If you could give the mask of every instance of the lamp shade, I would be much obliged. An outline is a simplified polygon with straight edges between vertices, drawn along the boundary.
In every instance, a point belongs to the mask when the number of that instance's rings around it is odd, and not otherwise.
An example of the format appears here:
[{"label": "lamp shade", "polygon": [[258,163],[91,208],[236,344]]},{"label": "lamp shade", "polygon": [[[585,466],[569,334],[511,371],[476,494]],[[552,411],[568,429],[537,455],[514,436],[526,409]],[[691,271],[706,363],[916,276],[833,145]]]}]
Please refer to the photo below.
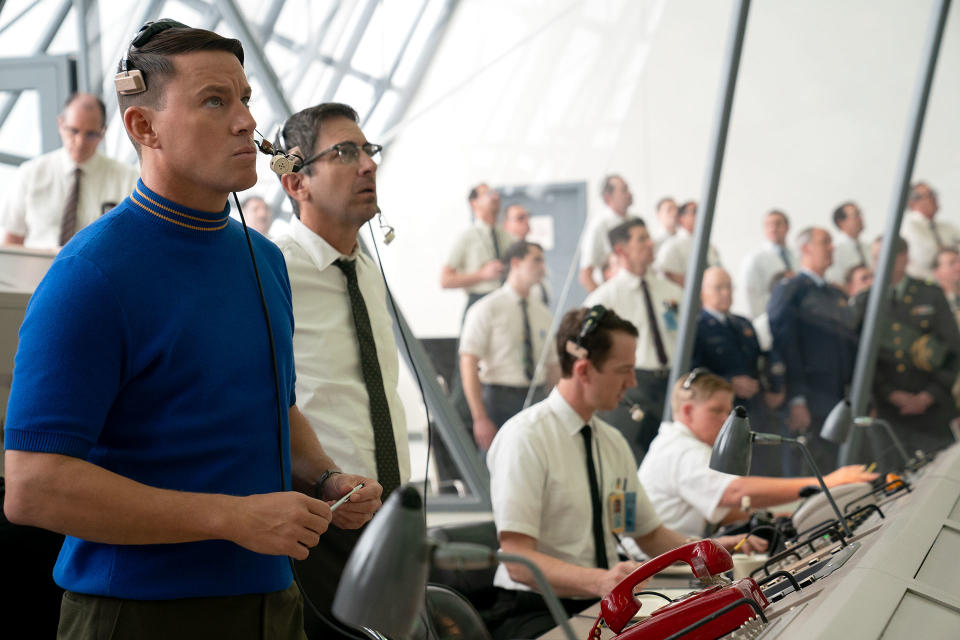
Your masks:
[{"label": "lamp shade", "polygon": [[842,399],[835,406],[828,415],[821,429],[821,437],[835,444],[843,444],[847,439],[853,425],[851,403],[846,399]]},{"label": "lamp shade", "polygon": [[428,547],[426,540],[422,498],[415,487],[407,485],[393,493],[359,539],[344,569],[332,607],[333,614],[343,622],[356,627],[367,627],[390,637],[405,637],[410,634],[423,604],[424,592],[428,571]]},{"label": "lamp shade", "polygon": [[714,443],[709,464],[711,469],[735,475],[744,476],[749,474],[752,451],[752,435],[746,409],[742,406],[736,406],[724,423]]}]

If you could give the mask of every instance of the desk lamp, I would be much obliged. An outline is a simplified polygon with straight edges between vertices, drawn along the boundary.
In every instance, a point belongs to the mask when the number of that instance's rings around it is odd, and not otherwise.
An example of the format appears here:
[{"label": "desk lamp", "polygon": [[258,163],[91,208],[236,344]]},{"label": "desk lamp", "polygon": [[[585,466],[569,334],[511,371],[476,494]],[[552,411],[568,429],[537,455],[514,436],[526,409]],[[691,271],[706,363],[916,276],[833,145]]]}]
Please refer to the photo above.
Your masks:
[{"label": "desk lamp", "polygon": [[826,485],[822,476],[804,442],[798,438],[790,438],[772,434],[751,431],[746,409],[738,405],[726,419],[714,444],[709,465],[712,469],[733,475],[744,476],[749,475],[749,471],[753,444],[772,445],[791,444],[800,447],[822,490],[835,514],[846,536],[852,537],[852,533]]},{"label": "desk lamp", "polygon": [[495,566],[499,561],[522,564],[531,570],[553,618],[569,640],[577,640],[569,623],[567,615],[542,572],[533,562],[522,556],[495,551],[482,545],[466,543],[439,543],[426,537],[423,501],[418,490],[409,484],[393,493],[359,539],[344,569],[335,597],[332,610],[338,619],[353,626],[371,629],[390,637],[405,637],[410,634],[423,603],[429,564],[448,569],[475,569]]},{"label": "desk lamp", "polygon": [[910,469],[912,462],[901,441],[896,435],[887,421],[867,416],[859,416],[854,419],[852,416],[851,403],[843,398],[830,412],[821,430],[821,437],[836,444],[843,444],[849,436],[852,426],[868,427],[875,425],[879,425],[884,428],[904,461],[905,468]]}]

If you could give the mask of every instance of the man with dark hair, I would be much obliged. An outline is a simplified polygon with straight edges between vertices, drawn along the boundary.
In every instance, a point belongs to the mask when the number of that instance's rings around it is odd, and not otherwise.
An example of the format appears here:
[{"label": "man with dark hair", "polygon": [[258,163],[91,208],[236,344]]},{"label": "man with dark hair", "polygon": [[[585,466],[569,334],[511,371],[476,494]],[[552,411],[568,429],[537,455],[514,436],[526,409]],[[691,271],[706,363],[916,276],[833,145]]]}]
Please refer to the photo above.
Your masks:
[{"label": "man with dark hair", "polygon": [[530,231],[530,213],[522,204],[512,204],[505,208],[505,215],[503,224],[504,230],[508,232],[515,240],[525,240]]},{"label": "man with dark hair", "polygon": [[[653,245],[644,222],[638,218],[631,218],[610,231],[609,236],[614,252],[618,255],[620,267],[616,274],[587,297],[584,304],[589,306],[599,304],[617,312],[619,316],[630,321],[639,332],[635,357],[637,386],[626,391],[628,403],[600,415],[624,434],[637,460],[641,459],[655,436],[661,419],[666,395],[670,364],[675,350],[677,321],[682,290],[671,282],[654,274],[650,268],[653,258]],[[644,413],[641,421],[635,420],[628,406],[638,404]]]},{"label": "man with dark hair", "polygon": [[603,211],[595,212],[587,221],[581,236],[579,281],[589,294],[603,281],[601,275],[605,260],[611,249],[608,237],[609,230],[626,220],[628,210],[633,202],[633,196],[625,180],[619,175],[612,174],[605,177],[601,186],[601,195],[604,205]]},{"label": "man with dark hair", "polygon": [[[810,227],[800,232],[795,240],[801,262],[798,275],[781,281],[773,290],[768,307],[769,322],[774,341],[773,348],[781,357],[786,368],[786,387],[789,413],[786,424],[791,435],[806,433],[808,440],[808,447],[823,472],[837,468],[837,446],[820,437],[819,432],[824,420],[836,403],[844,397],[852,375],[858,337],[854,324],[855,320],[844,292],[826,282],[824,275],[832,260],[832,242],[829,232],[820,227]],[[803,466],[797,451],[785,448],[784,453],[784,475],[797,475]]]},{"label": "man with dark hair", "polygon": [[918,182],[911,186],[906,212],[901,223],[900,234],[910,245],[910,253],[906,272],[912,277],[922,280],[931,280],[933,276],[931,266],[937,251],[943,248],[960,248],[960,229],[954,225],[937,218],[939,204],[937,192],[924,182]]},{"label": "man with dark hair", "polygon": [[100,99],[91,94],[75,93],[68,100],[58,118],[58,125],[63,147],[28,161],[21,165],[0,209],[0,227],[4,229],[3,243],[34,248],[52,249],[62,246],[80,229],[89,224],[111,209],[131,191],[139,173],[132,167],[115,161],[99,153],[97,148],[106,130],[105,107]]},{"label": "man with dark hair", "polygon": [[[677,218],[678,224],[676,234],[664,242],[655,255],[655,268],[665,277],[680,286],[684,286],[686,269],[693,249],[693,235],[697,212],[697,203],[693,201],[687,201],[679,209]],[[719,254],[713,245],[709,243],[707,257],[707,266],[721,266]]]},{"label": "man with dark hair", "polygon": [[859,263],[848,268],[844,278],[844,283],[843,290],[851,300],[857,296],[860,292],[869,288],[872,284],[874,275],[872,269],[865,264]]},{"label": "man with dark hair", "polygon": [[257,231],[265,236],[269,235],[271,227],[274,221],[272,209],[262,197],[254,195],[255,196],[249,196],[242,201],[241,205],[243,209],[248,227]]},{"label": "man with dark hair", "polygon": [[[358,125],[357,114],[350,106],[327,102],[301,111],[288,118],[281,131],[284,151],[304,158],[298,170],[279,178],[297,213],[286,231],[273,239],[284,255],[293,295],[293,311],[296,328],[293,339],[298,405],[338,467],[331,470],[377,478],[387,496],[410,477],[410,459],[404,409],[398,393],[399,363],[384,282],[374,261],[359,247],[358,230],[377,213],[376,161],[381,146],[369,143]],[[330,610],[342,570],[361,532],[331,526],[307,559],[297,566],[308,596],[329,621]],[[334,638],[350,635],[331,628],[309,610],[304,613],[308,637]]]},{"label": "man with dark hair", "polygon": [[[769,477],[753,468],[750,476],[736,476],[713,470],[709,465],[713,446],[724,423],[734,407],[734,389],[726,380],[703,369],[696,368],[676,382],[672,392],[673,421],[664,423],[648,454],[640,465],[638,477],[665,525],[684,535],[697,536],[709,535],[714,526],[748,520],[748,514],[741,510],[741,500],[748,496],[753,509],[781,505],[798,499],[798,492],[805,487],[817,484],[817,478],[810,476],[789,478]],[[865,472],[863,465],[851,465],[836,470],[823,477],[827,486],[832,487],[854,482],[871,482],[878,474]]]},{"label": "man with dark hair", "polygon": [[[881,327],[873,389],[873,398],[878,417],[887,421],[898,435],[909,453],[919,449],[930,454],[954,442],[948,425],[959,413],[950,393],[960,371],[960,331],[941,289],[935,284],[916,279],[906,274],[908,259],[908,243],[902,238],[896,237],[896,252],[891,275],[891,291],[884,297],[879,315]],[[902,468],[903,463],[886,434],[876,434],[871,429],[869,439],[874,448],[874,459],[886,469]],[[870,291],[864,291],[857,296],[855,304],[859,325],[863,322]],[[874,261],[879,255],[883,238],[878,238],[873,245]]]},{"label": "man with dark hair", "polygon": [[759,248],[747,255],[742,264],[740,280],[744,289],[744,307],[752,320],[765,312],[770,295],[769,281],[774,274],[785,271],[792,275],[798,266],[795,255],[787,245],[786,240],[789,229],[789,220],[784,212],[774,208],[764,216],[764,235],[766,240]]},{"label": "man with dark hair", "polygon": [[864,223],[861,211],[856,203],[848,201],[841,204],[833,211],[833,221],[839,232],[834,243],[833,263],[827,271],[825,276],[828,282],[843,289],[845,284],[845,276],[850,268],[858,264],[870,265],[868,250],[866,245],[859,239],[864,229]]},{"label": "man with dark hair", "polygon": [[658,202],[655,211],[657,221],[659,225],[659,229],[652,235],[654,245],[655,255],[663,243],[669,238],[675,235],[678,227],[678,207],[676,201],[671,197],[663,197]]},{"label": "man with dark hair", "polygon": [[933,265],[933,273],[936,282],[942,289],[952,310],[960,323],[960,249],[943,249],[937,252]]},{"label": "man with dark hair", "polygon": [[[540,283],[545,271],[543,250],[540,245],[521,240],[510,246],[504,254],[507,275],[505,285],[489,294],[468,310],[459,345],[461,379],[473,422],[473,437],[483,451],[488,449],[498,429],[510,418],[523,408],[530,386],[534,387],[533,402],[540,402],[560,376],[555,355],[548,338],[552,315],[537,294],[531,295],[533,287]],[[544,367],[538,366],[545,348]]]},{"label": "man with dark hair", "polygon": [[503,253],[514,241],[513,237],[497,224],[501,195],[484,182],[471,189],[468,199],[473,215],[473,225],[458,237],[441,273],[441,287],[446,288],[463,288],[467,293],[466,311],[479,299],[497,288],[502,280],[504,266],[502,260]]},{"label": "man with dark hair", "polygon": [[[616,551],[619,539],[632,538],[649,556],[656,556],[691,540],[663,525],[637,478],[637,464],[621,433],[596,416],[596,411],[613,409],[622,401],[626,390],[636,385],[634,374],[637,332],[633,325],[602,306],[569,311],[562,320],[555,341],[563,378],[545,400],[522,411],[500,429],[487,456],[494,518],[502,551],[527,557],[540,567],[570,616],[595,603],[640,565],[636,561],[618,562]],[[495,638],[534,638],[554,625],[531,573],[524,566],[510,563],[499,565],[494,582],[501,590],[498,605],[506,611],[506,619],[492,630]],[[765,549],[765,542],[749,537],[741,549]],[[729,536],[717,540],[730,550],[743,536]],[[614,514],[623,514],[620,522],[613,524]]]},{"label": "man with dark hair", "polygon": [[[59,632],[61,638],[97,638],[106,627],[118,638],[303,638],[301,597],[292,580],[289,558],[304,559],[331,521],[341,527],[360,527],[379,506],[380,485],[365,476],[324,474],[336,467],[295,405],[291,294],[281,253],[269,240],[251,233],[249,249],[240,224],[229,218],[228,195],[256,183],[254,125],[239,41],[168,21],[148,24],[134,42],[117,90],[132,91],[163,87],[152,106],[131,104],[122,112],[127,133],[140,147],[142,178],[118,208],[81,231],[58,255],[33,297],[21,331],[5,432],[6,514],[10,520],[68,534],[53,574],[65,590]],[[369,484],[333,514],[328,504],[362,481]],[[165,60],[169,71],[145,72],[137,66],[140,56]],[[290,490],[294,483],[313,489],[313,496]],[[249,251],[255,252],[260,288]]]}]

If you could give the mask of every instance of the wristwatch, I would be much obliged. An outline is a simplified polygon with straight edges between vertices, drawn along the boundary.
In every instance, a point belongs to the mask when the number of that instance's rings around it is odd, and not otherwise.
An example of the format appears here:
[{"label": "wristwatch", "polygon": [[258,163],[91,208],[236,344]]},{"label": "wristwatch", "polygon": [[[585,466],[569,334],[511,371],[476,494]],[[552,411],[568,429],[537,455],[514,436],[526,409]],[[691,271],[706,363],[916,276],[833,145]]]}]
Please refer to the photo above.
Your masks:
[{"label": "wristwatch", "polygon": [[323,484],[333,475],[342,473],[341,471],[334,469],[328,469],[321,474],[321,475],[314,485],[313,495],[317,499],[321,499]]}]

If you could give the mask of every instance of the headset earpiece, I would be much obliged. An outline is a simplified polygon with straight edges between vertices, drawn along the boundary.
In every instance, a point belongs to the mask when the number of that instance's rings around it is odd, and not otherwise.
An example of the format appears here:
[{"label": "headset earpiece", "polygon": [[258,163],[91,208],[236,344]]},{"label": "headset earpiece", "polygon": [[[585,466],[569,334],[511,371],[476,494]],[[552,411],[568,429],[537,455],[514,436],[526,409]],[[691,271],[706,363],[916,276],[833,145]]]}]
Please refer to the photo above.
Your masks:
[{"label": "headset earpiece", "polygon": [[271,159],[269,165],[271,170],[280,176],[297,172],[297,168],[294,157],[282,154],[278,151]]}]

